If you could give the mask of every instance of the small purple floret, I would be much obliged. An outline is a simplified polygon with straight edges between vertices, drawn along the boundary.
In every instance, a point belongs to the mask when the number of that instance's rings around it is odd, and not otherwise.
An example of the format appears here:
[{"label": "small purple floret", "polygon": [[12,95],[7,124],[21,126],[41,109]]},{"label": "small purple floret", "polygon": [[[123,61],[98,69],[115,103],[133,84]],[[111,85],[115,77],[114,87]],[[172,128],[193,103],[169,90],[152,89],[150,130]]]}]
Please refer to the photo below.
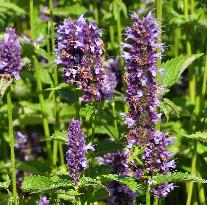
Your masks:
[{"label": "small purple floret", "polygon": [[37,205],[49,205],[49,201],[46,196],[41,196],[39,201]]}]

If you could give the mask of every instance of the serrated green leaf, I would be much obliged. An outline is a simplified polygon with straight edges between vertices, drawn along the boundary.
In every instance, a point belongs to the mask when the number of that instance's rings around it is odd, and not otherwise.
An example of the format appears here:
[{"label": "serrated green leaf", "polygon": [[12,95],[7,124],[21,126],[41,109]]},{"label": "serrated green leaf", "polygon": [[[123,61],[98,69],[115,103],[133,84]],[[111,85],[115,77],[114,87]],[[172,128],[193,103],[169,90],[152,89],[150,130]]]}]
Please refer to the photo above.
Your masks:
[{"label": "serrated green leaf", "polygon": [[183,137],[194,140],[199,141],[206,143],[207,143],[207,132],[196,132],[196,133],[188,135],[183,135]]},{"label": "serrated green leaf", "polygon": [[10,180],[8,175],[6,175],[6,180],[4,182],[0,182],[0,189],[8,189],[11,183],[11,180]]},{"label": "serrated green leaf", "polygon": [[54,91],[59,90],[60,90],[64,88],[67,88],[69,85],[66,83],[60,83],[57,87],[45,89],[48,90],[56,90]]},{"label": "serrated green leaf", "polygon": [[162,174],[153,177],[152,180],[152,186],[157,186],[157,185],[169,182],[179,182],[190,181],[200,183],[207,183],[207,180],[205,180],[196,176],[197,175],[193,175],[188,173],[179,172],[175,172],[177,173],[173,173],[165,175],[160,175]]},{"label": "serrated green leaf", "polygon": [[92,116],[95,111],[96,107],[95,109],[95,106],[92,106],[87,104],[85,109],[85,113],[86,121],[89,121],[90,120]]},{"label": "serrated green leaf", "polygon": [[62,177],[62,178],[58,176],[49,177],[43,176],[27,176],[29,177],[25,177],[22,184],[22,188],[23,192],[39,193],[46,192],[63,188],[68,188],[73,187],[72,182],[68,179]]},{"label": "serrated green leaf", "polygon": [[78,189],[82,190],[83,189],[88,189],[88,187],[92,187],[94,189],[104,189],[108,191],[108,189],[102,184],[101,180],[100,180],[97,178],[94,179],[89,177],[82,177],[79,182],[78,185]]},{"label": "serrated green leaf", "polygon": [[51,137],[52,140],[55,140],[64,142],[68,141],[67,132],[68,131],[55,131],[55,132]]},{"label": "serrated green leaf", "polygon": [[178,80],[180,76],[187,67],[191,64],[198,58],[202,56],[204,54],[194,54],[192,55],[180,56],[176,58],[174,58],[162,64],[162,66],[161,66],[164,70],[164,72],[160,79],[160,81],[163,86],[170,87],[175,84],[177,80]]},{"label": "serrated green leaf", "polygon": [[107,175],[102,175],[97,177],[97,179],[101,180],[103,183],[107,183],[111,181],[115,181],[120,182],[120,183],[125,185],[131,190],[135,192],[139,192],[142,188],[142,190],[145,189],[142,185],[137,182],[134,178],[120,175],[116,174],[109,174]]}]

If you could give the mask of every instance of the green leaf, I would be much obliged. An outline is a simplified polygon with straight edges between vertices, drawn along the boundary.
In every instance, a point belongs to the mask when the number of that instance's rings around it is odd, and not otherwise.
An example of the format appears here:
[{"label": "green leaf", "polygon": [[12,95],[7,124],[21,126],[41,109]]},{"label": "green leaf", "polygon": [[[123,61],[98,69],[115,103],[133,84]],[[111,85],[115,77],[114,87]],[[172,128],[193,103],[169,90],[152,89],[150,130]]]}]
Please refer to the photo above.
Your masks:
[{"label": "green leaf", "polygon": [[116,181],[121,183],[122,184],[126,185],[129,189],[135,192],[139,192],[142,188],[143,191],[144,187],[142,185],[137,182],[134,178],[120,175],[114,174],[110,174],[106,175],[102,175],[97,177],[98,180],[99,178],[102,182],[103,183],[107,183],[112,181]]},{"label": "green leaf", "polygon": [[54,91],[59,90],[60,90],[64,88],[68,88],[70,86],[66,83],[60,83],[57,87],[45,89],[48,90],[56,90]]},{"label": "green leaf", "polygon": [[[57,8],[53,10],[53,14],[56,16],[63,16],[74,15],[78,16],[87,12],[87,9],[79,4],[76,4],[72,5],[68,6],[70,7],[58,8]],[[50,14],[49,8],[48,10],[45,10],[44,13],[48,15]]]},{"label": "green leaf", "polygon": [[177,173],[166,174],[168,175],[163,175],[161,174],[153,177],[152,180],[152,186],[157,186],[157,185],[169,182],[179,182],[190,181],[200,183],[207,183],[207,180],[205,180],[196,176],[197,175],[193,175],[188,173],[179,172],[175,172]]},{"label": "green leaf", "polygon": [[207,132],[196,132],[196,133],[188,135],[183,135],[183,137],[194,140],[199,141],[206,143],[207,143]]},{"label": "green leaf", "polygon": [[51,139],[54,140],[65,142],[68,141],[67,132],[68,131],[56,131],[54,132],[56,133],[52,134]]},{"label": "green leaf", "polygon": [[44,50],[40,48],[39,49],[35,49],[35,53],[38,54],[38,55],[43,57],[49,61],[52,59],[52,56],[49,54]]},{"label": "green leaf", "polygon": [[27,176],[29,177],[25,177],[22,184],[22,188],[23,192],[39,193],[58,190],[58,189],[74,187],[71,181],[70,180],[63,177],[55,176],[51,177],[41,176]]},{"label": "green leaf", "polygon": [[10,180],[8,175],[6,175],[6,180],[4,182],[0,182],[0,189],[8,189],[11,183],[11,180]]},{"label": "green leaf", "polygon": [[1,75],[0,78],[0,93],[2,97],[3,97],[5,93],[8,88],[12,83],[13,82],[13,78],[8,78],[4,75]]},{"label": "green leaf", "polygon": [[176,83],[176,82],[179,78],[185,69],[191,64],[198,58],[202,56],[204,54],[194,54],[192,55],[180,56],[176,58],[174,58],[162,64],[162,66],[161,66],[164,70],[164,72],[160,79],[162,85],[167,86],[165,87],[170,87]]},{"label": "green leaf", "polygon": [[15,12],[16,15],[25,15],[26,13],[24,10],[15,4],[13,3],[7,2],[3,1],[5,2],[0,2],[0,8],[5,8],[9,10],[13,10],[11,11]]},{"label": "green leaf", "polygon": [[90,120],[92,116],[95,111],[96,107],[95,109],[95,106],[92,106],[87,104],[85,109],[85,113],[86,121],[89,121]]}]

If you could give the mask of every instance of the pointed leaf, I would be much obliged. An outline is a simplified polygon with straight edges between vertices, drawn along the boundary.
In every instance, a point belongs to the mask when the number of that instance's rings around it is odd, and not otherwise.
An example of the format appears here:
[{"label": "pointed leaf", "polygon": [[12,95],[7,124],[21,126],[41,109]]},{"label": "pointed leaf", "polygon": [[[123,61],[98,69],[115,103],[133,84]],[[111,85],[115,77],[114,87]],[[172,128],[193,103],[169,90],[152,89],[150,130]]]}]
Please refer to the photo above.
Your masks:
[{"label": "pointed leaf", "polygon": [[186,68],[191,64],[198,58],[202,56],[204,54],[194,54],[192,55],[180,56],[176,58],[174,58],[162,64],[162,66],[161,66],[164,70],[164,72],[161,78],[160,79],[162,85],[168,87],[172,87],[170,86],[174,85],[181,75]]}]

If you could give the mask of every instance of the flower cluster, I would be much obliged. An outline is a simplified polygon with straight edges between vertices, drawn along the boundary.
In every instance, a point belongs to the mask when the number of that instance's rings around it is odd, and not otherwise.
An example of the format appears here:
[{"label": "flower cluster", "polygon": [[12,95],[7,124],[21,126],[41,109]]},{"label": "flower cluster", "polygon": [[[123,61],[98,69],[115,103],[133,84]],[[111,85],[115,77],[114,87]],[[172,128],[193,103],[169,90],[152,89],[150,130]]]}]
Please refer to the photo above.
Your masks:
[{"label": "flower cluster", "polygon": [[92,102],[110,98],[111,96],[111,90],[106,88],[107,76],[104,69],[104,52],[102,44],[103,44],[102,39],[101,41],[102,32],[97,26],[95,22],[88,22],[82,14],[77,20],[73,20],[69,18],[64,20],[63,25],[60,25],[57,32],[58,47],[56,53],[57,57],[56,60],[57,64],[63,65],[63,74],[65,82],[76,85],[79,89],[83,90],[83,95],[81,98],[82,101],[87,102]]},{"label": "flower cluster", "polygon": [[16,80],[20,79],[20,72],[23,66],[23,65],[21,62],[21,58],[20,54],[21,50],[21,47],[18,40],[18,37],[15,32],[15,29],[10,28],[6,28],[6,32],[4,35],[3,41],[2,39],[0,42],[0,74],[7,75],[11,76],[11,77],[16,79]]},{"label": "flower cluster", "polygon": [[[158,73],[157,64],[157,58],[161,58],[161,53],[157,53],[158,48],[162,51],[162,44],[158,44],[159,30],[159,25],[150,12],[145,18],[141,19],[134,13],[132,15],[133,24],[131,28],[127,28],[126,33],[126,38],[123,44],[123,54],[127,71],[126,75],[127,91],[127,95],[126,99],[130,107],[129,112],[124,115],[126,123],[130,129],[127,135],[127,146],[129,153],[133,153],[135,148],[139,150],[139,157],[143,162],[142,166],[135,160],[133,160],[132,165],[134,173],[134,177],[146,183],[148,183],[142,176],[152,176],[158,174],[168,174],[171,170],[175,168],[175,161],[171,160],[173,153],[167,151],[167,147],[173,143],[172,138],[168,138],[167,134],[155,130],[155,125],[159,120],[161,115],[156,111],[160,101],[159,96],[161,88],[158,83],[156,77]],[[173,189],[174,185],[166,183],[152,189],[151,192],[158,197],[166,197],[169,192]]]},{"label": "flower cluster", "polygon": [[[127,186],[123,185],[118,182],[114,181],[113,181],[109,183],[109,187],[110,197],[107,202],[108,202],[109,205],[132,205],[134,200],[136,196],[136,193],[130,190]],[[111,170],[113,174],[118,174],[126,176],[129,176],[130,172],[130,168],[127,162],[127,159],[128,153],[124,151],[105,155],[102,160],[105,164],[110,164],[112,168],[112,170]]]},{"label": "flower cluster", "polygon": [[46,196],[41,196],[39,201],[38,204],[39,205],[49,205],[49,201]]},{"label": "flower cluster", "polygon": [[126,100],[130,106],[130,110],[126,117],[126,120],[129,127],[131,127],[134,125],[145,127],[150,127],[157,122],[161,115],[157,113],[156,108],[159,103],[158,95],[159,91],[159,87],[156,81],[156,76],[158,72],[156,62],[158,57],[161,57],[161,54],[157,54],[157,48],[163,47],[157,41],[159,34],[159,25],[150,12],[145,18],[141,19],[134,13],[132,15],[133,23],[132,28],[127,28],[126,32],[126,36],[125,43],[123,43],[123,57],[125,61],[126,65],[127,72],[126,76],[127,90],[127,95]]},{"label": "flower cluster", "polygon": [[84,133],[81,130],[81,123],[79,120],[75,120],[73,119],[70,123],[68,129],[68,135],[69,141],[65,143],[68,147],[68,151],[66,153],[66,158],[69,169],[69,173],[70,177],[74,184],[77,184],[81,173],[83,172],[86,167],[87,163],[86,158],[86,149],[84,137]]}]

